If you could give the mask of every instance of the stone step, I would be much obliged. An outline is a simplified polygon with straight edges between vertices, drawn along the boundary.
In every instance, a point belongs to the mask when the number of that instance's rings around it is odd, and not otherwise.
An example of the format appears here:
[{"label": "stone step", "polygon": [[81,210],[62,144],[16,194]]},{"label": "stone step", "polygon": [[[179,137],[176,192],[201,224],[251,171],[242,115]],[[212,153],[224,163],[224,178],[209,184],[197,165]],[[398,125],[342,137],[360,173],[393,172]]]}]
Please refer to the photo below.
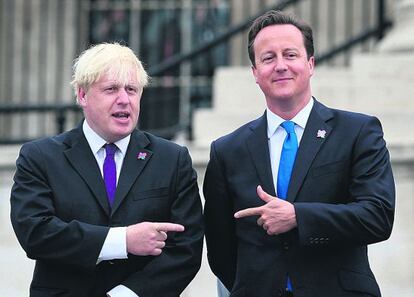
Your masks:
[{"label": "stone step", "polygon": [[[401,141],[410,143],[414,141],[414,136],[411,132],[414,127],[414,102],[411,98],[411,94],[414,94],[414,86],[411,73],[414,68],[414,54],[401,54],[397,56],[389,54],[380,53],[371,55],[363,54],[354,55],[350,68],[317,67],[312,80],[312,93],[320,101],[330,107],[375,115],[381,119],[387,139],[393,143]],[[212,140],[231,131],[262,114],[266,106],[264,96],[256,83],[249,67],[229,67],[218,69],[215,74],[213,90],[213,108],[206,110],[197,110],[194,116],[194,133],[195,143],[202,146],[210,144]]]},{"label": "stone step", "polygon": [[223,67],[216,70],[213,83],[213,108],[216,110],[222,110],[237,113],[240,111],[249,110],[263,110],[265,104],[263,95],[260,89],[256,84],[250,68],[248,67]]},{"label": "stone step", "polygon": [[260,110],[250,111],[240,111],[235,113],[219,110],[213,112],[207,109],[197,111],[194,120],[193,130],[196,137],[197,146],[204,147],[209,146],[213,140],[231,132],[247,122],[259,117],[264,111],[264,107]]}]

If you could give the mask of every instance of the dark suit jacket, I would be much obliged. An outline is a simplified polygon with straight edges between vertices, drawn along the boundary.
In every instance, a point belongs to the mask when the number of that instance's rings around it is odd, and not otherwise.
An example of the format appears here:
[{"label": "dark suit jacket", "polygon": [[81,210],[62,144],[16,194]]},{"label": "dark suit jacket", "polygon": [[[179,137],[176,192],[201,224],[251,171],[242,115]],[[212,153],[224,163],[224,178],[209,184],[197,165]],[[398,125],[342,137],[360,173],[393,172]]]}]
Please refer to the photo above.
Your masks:
[{"label": "dark suit jacket", "polygon": [[[376,118],[360,114],[330,109],[315,100],[314,104],[300,143],[288,191],[288,201],[294,204],[298,227],[291,231],[277,236],[269,236],[256,222],[257,216],[235,220],[232,215],[239,210],[265,204],[256,195],[256,186],[261,185],[270,195],[276,195],[272,178],[267,135],[266,115],[211,143],[211,154],[204,181],[206,234],[209,262],[212,270],[231,291],[231,296],[262,297],[278,296],[285,287],[287,273],[291,278],[295,297],[311,297],[380,296],[380,291],[369,265],[367,255],[367,245],[387,239],[391,232],[394,214],[395,192],[393,177],[380,123]],[[326,130],[325,138],[317,137],[318,130]]]},{"label": "dark suit jacket", "polygon": [[[30,289],[30,297],[58,296],[63,297],[103,297],[107,291],[119,284],[125,285],[141,297],[158,296],[177,297],[193,278],[200,267],[203,235],[201,205],[195,172],[192,168],[190,156],[185,148],[149,134],[136,130],[132,134],[120,175],[112,212],[108,206],[104,183],[97,163],[80,127],[57,136],[24,144],[18,158],[11,196],[11,220],[19,241],[29,257],[37,261]],[[184,225],[186,230],[182,233],[169,233],[165,248],[160,256],[130,256],[124,260],[105,261],[95,264],[110,227],[125,226],[143,221],[172,222]],[[147,154],[145,160],[136,158],[139,151]]]}]

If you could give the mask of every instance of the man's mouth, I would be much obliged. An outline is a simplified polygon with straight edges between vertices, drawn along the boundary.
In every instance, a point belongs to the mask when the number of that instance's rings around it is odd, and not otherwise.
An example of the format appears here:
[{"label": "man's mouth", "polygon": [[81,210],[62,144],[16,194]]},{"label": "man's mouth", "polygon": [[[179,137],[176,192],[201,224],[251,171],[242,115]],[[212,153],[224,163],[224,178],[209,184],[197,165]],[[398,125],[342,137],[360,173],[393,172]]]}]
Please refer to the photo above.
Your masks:
[{"label": "man's mouth", "polygon": [[117,113],[113,113],[112,116],[116,118],[129,118],[130,114],[129,112],[115,112]]},{"label": "man's mouth", "polygon": [[292,78],[287,77],[285,78],[280,78],[274,79],[274,82],[281,82],[290,80]]}]

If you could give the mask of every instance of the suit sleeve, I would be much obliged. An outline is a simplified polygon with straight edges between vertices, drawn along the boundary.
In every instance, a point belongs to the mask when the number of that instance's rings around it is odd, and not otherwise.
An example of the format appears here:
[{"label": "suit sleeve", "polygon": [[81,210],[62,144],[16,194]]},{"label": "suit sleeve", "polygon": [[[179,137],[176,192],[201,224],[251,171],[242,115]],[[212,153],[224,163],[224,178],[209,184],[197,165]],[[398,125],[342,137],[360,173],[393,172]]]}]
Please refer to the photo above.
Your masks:
[{"label": "suit sleeve", "polygon": [[206,239],[208,256],[208,260],[212,271],[222,282],[229,291],[232,288],[235,278],[237,255],[237,245],[233,207],[226,183],[225,174],[222,161],[221,163],[216,149],[215,142],[211,145],[210,159],[206,171],[203,189],[205,200],[205,207],[204,212],[206,231]]},{"label": "suit sleeve", "polygon": [[46,260],[91,270],[95,268],[97,259],[103,243],[110,228],[83,223],[75,220],[67,222],[63,221],[57,216],[54,204],[54,191],[59,189],[53,189],[49,186],[42,152],[35,142],[23,145],[16,163],[16,172],[14,176],[14,183],[11,193],[11,222],[18,239],[28,257],[37,260]]},{"label": "suit sleeve", "polygon": [[158,296],[175,297],[181,293],[194,277],[200,268],[201,262],[204,229],[203,227],[201,202],[198,189],[196,172],[192,167],[191,159],[186,148],[181,148],[177,168],[176,177],[174,181],[176,195],[171,205],[170,216],[170,222],[181,224],[185,227],[185,232],[168,233],[168,238],[161,254],[155,257],[141,270],[134,273],[127,278],[122,284],[134,291],[140,297]]},{"label": "suit sleeve", "polygon": [[319,246],[353,244],[364,245],[386,240],[390,236],[393,224],[395,203],[395,186],[388,151],[386,147],[380,122],[375,117],[370,117],[361,127],[356,140],[353,144],[352,153],[350,157],[351,174],[348,187],[348,201],[339,204],[317,203],[317,196],[314,203],[295,203],[300,243],[304,245],[313,245],[318,244]]}]

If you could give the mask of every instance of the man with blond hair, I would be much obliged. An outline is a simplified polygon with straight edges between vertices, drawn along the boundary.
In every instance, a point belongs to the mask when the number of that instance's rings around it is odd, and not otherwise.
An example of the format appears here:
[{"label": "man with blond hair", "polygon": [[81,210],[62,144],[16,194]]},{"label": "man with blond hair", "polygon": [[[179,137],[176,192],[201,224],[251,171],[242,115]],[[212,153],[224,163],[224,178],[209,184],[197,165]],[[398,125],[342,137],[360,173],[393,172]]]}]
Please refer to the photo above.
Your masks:
[{"label": "man with blond hair", "polygon": [[78,103],[84,111],[85,120],[75,129],[56,136],[33,141],[23,145],[16,163],[17,167],[11,194],[11,221],[19,242],[29,258],[37,260],[30,288],[30,297],[62,296],[69,297],[130,297],[165,296],[178,297],[195,275],[200,267],[203,234],[201,208],[196,176],[187,149],[145,132],[136,129],[139,115],[141,94],[148,81],[147,74],[138,58],[128,47],[113,43],[93,46],[82,53],[74,64],[73,85]]}]

